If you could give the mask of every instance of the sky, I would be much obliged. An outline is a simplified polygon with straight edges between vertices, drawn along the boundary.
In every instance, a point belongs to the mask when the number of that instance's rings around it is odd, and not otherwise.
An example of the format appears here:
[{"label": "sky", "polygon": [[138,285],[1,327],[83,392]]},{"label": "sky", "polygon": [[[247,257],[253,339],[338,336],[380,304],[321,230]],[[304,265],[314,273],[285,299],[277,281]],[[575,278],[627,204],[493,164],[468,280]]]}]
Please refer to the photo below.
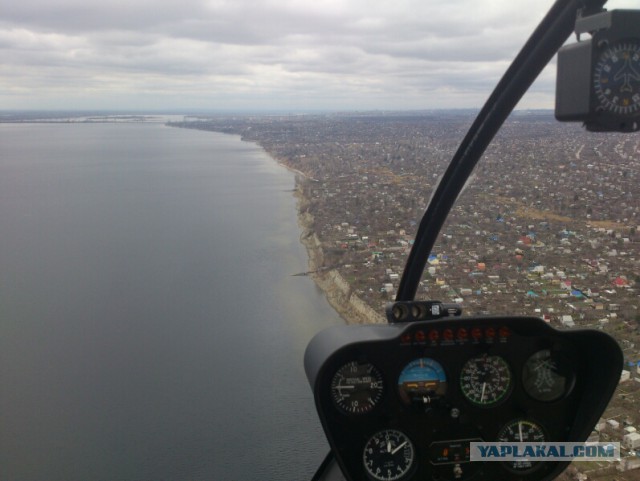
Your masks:
[{"label": "sky", "polygon": [[[0,0],[0,109],[71,110],[105,109],[112,110],[286,111],[407,110],[481,107],[517,52],[553,3],[549,0],[45,0]],[[555,61],[548,65],[518,108],[554,108]],[[607,8],[640,8],[640,0],[609,0]]]}]

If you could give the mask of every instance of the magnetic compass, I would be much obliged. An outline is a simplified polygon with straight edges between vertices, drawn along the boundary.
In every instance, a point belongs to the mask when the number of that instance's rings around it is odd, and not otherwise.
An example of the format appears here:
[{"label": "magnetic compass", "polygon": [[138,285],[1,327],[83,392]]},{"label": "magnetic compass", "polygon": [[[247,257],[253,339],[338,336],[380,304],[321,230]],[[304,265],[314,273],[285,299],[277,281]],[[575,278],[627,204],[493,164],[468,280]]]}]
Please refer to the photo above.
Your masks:
[{"label": "magnetic compass", "polygon": [[632,116],[640,114],[640,39],[628,39],[618,41],[604,48],[596,60],[593,78],[594,100],[598,111],[611,113],[624,116]]},{"label": "magnetic compass", "polygon": [[[555,115],[559,121],[582,121],[588,131],[603,132],[633,132],[640,131],[640,29],[640,10],[613,10],[580,17],[576,20],[575,31],[579,42],[563,46],[558,52]],[[588,32],[592,37],[586,40],[581,40],[580,36]]]}]

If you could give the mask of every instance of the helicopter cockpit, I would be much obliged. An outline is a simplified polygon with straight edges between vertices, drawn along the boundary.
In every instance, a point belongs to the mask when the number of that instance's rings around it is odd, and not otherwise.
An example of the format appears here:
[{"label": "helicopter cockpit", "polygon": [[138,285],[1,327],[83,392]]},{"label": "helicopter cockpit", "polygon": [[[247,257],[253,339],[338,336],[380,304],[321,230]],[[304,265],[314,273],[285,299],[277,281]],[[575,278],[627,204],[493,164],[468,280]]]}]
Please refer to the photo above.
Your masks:
[{"label": "helicopter cockpit", "polygon": [[[617,342],[602,332],[585,330],[557,331],[538,318],[513,317],[452,318],[383,325],[334,327],[319,334],[309,346],[306,357],[308,375],[314,389],[318,412],[338,462],[350,479],[394,480],[399,479],[553,479],[569,463],[532,461],[472,462],[470,443],[476,441],[492,441],[512,443],[585,440],[598,420],[619,380],[622,358]],[[417,303],[409,307],[417,311],[426,306]]]},{"label": "helicopter cockpit", "polygon": [[[542,460],[530,456],[515,460],[477,461],[472,445],[479,442],[505,444],[585,441],[607,405],[619,381],[623,359],[618,343],[606,333],[593,330],[556,330],[538,317],[463,317],[460,306],[414,299],[429,255],[444,221],[481,155],[506,118],[546,64],[559,49],[556,109],[557,120],[583,122],[588,131],[634,132],[640,130],[640,10],[604,11],[604,1],[557,0],[499,83],[460,146],[429,202],[403,273],[395,303],[387,306],[387,325],[334,326],[320,333],[308,344],[304,366],[314,395],[317,412],[332,450],[313,480],[532,480],[554,480],[570,462]],[[574,30],[579,42],[560,48]]]}]

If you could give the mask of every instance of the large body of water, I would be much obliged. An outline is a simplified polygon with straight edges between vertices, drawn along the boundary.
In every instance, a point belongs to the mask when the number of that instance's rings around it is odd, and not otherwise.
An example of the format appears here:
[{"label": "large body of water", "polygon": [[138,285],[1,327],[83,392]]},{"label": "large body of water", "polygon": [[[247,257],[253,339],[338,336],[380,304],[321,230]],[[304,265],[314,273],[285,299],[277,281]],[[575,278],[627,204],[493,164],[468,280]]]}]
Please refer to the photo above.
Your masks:
[{"label": "large body of water", "polygon": [[328,449],[318,422],[301,361],[306,344],[317,331],[341,321],[309,278],[290,276],[306,269],[306,254],[299,242],[292,176],[257,147],[231,136],[148,124],[0,124],[0,479],[4,481],[284,481],[308,480]]}]

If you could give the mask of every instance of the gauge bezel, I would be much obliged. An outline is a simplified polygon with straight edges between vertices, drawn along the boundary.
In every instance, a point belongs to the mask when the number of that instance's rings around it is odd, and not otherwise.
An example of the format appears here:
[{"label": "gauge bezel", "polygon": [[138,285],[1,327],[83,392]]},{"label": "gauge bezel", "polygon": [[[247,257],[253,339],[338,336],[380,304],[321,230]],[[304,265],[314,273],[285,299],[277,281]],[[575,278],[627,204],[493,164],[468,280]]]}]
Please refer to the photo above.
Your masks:
[{"label": "gauge bezel", "polygon": [[[615,72],[609,72],[614,68],[623,69],[625,65],[617,65],[619,55],[623,52],[631,51],[635,53],[632,59],[633,63],[632,68],[635,66],[636,71],[640,73],[640,40],[633,38],[622,38],[611,42],[604,40],[598,43],[602,45],[594,56],[594,64],[592,81],[593,103],[594,107],[599,114],[609,114],[627,118],[632,118],[640,116],[640,80],[633,81],[639,87],[631,91],[628,97],[623,95],[620,99],[621,87],[614,84],[616,89],[612,90],[610,81],[611,75],[615,76]],[[630,105],[619,105],[619,102],[629,101]]]},{"label": "gauge bezel", "polygon": [[[385,390],[385,383],[381,371],[372,363],[365,361],[352,360],[343,364],[336,370],[331,379],[330,388],[330,396],[334,405],[340,412],[344,414],[357,416],[367,414],[372,411],[379,405],[383,398]],[[366,404],[353,406],[353,403],[349,406],[345,400],[349,397],[339,397],[336,393],[337,387],[336,382],[339,377],[346,379],[348,375],[342,372],[351,368],[356,365],[357,369],[353,374],[353,378],[360,376],[364,377],[364,374],[358,373],[358,370],[363,370],[368,369],[370,375],[378,385],[377,387],[364,388],[358,389],[358,399],[354,402],[359,403],[361,397],[366,397],[366,392],[370,393],[369,399]],[[366,384],[367,380],[361,383]]]},{"label": "gauge bezel", "polygon": [[[541,348],[531,353],[526,359],[522,366],[520,377],[523,390],[529,398],[537,402],[548,404],[559,402],[571,394],[575,386],[576,378],[576,372],[574,367],[566,355],[556,352],[551,348]],[[570,370],[567,376],[563,376],[565,381],[563,388],[563,392],[555,397],[546,400],[543,396],[536,396],[528,386],[528,374],[526,374],[529,364],[535,356],[537,356],[545,352],[549,352],[549,355],[553,357],[554,355],[559,358],[559,361],[563,363],[563,369]]]},{"label": "gauge bezel", "polygon": [[[416,447],[407,434],[398,429],[387,428],[376,432],[369,437],[362,450],[362,465],[367,476],[374,481],[399,481],[405,479],[412,474],[417,465],[416,459],[417,455]],[[373,460],[368,459],[367,455],[379,454],[383,456],[387,454],[392,456],[396,454],[395,452],[387,453],[367,453],[371,448],[372,452],[374,447],[369,445],[375,441],[375,439],[391,434],[397,438],[397,444],[393,447],[397,452],[409,450],[410,455],[406,466],[400,468],[401,470],[397,475],[381,476],[373,472],[368,463]],[[400,465],[396,462],[394,468]],[[405,445],[404,449],[399,446]],[[405,461],[407,457],[405,454]]]},{"label": "gauge bezel", "polygon": [[[483,408],[492,408],[498,406],[509,398],[514,388],[514,379],[513,370],[509,363],[501,355],[485,352],[467,359],[460,369],[459,378],[459,387],[464,399],[474,407]],[[508,374],[508,385],[503,389],[498,397],[488,402],[482,402],[477,400],[471,396],[471,392],[464,388],[464,383],[463,385],[465,373],[470,366],[472,362],[485,358],[497,359],[502,363]]]},{"label": "gauge bezel", "polygon": [[[529,442],[542,443],[547,441],[548,436],[546,431],[539,422],[529,418],[517,418],[506,423],[498,432],[496,437],[496,441],[501,442]],[[506,440],[502,439],[504,432],[510,427],[519,423],[526,423],[535,427],[542,435],[543,439],[530,441],[528,440]],[[510,472],[520,474],[527,474],[536,471],[543,465],[543,461],[527,461],[532,464],[530,467],[522,468],[514,467],[513,463],[519,463],[524,461],[502,461],[500,464]]]},{"label": "gauge bezel", "polygon": [[400,399],[403,404],[408,405],[412,405],[412,400],[401,382],[403,376],[407,375],[407,371],[413,368],[419,362],[424,361],[429,367],[431,369],[442,375],[444,381],[438,379],[438,385],[433,397],[428,396],[429,400],[425,404],[439,398],[446,396],[449,386],[449,382],[447,374],[441,362],[431,357],[421,356],[422,357],[417,357],[404,364],[398,376],[397,385],[397,392]]}]

